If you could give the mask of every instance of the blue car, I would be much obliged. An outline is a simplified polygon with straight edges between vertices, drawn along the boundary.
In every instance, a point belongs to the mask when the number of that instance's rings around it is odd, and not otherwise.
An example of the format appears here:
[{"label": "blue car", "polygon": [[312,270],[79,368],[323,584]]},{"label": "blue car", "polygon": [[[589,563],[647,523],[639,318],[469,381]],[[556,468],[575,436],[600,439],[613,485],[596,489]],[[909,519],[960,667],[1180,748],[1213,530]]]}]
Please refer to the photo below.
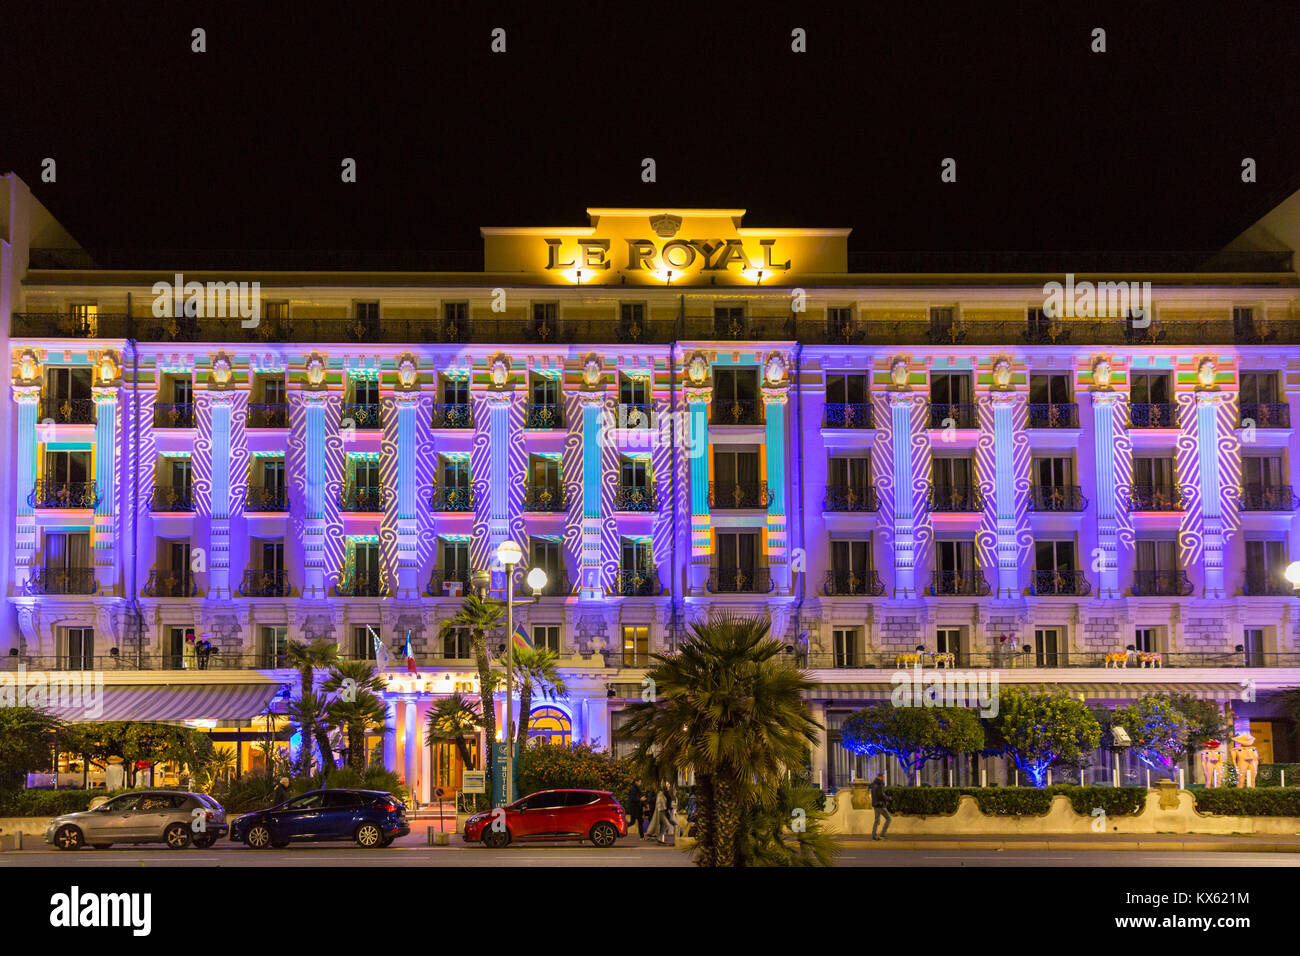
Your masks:
[{"label": "blue car", "polygon": [[410,832],[405,805],[391,793],[369,790],[329,789],[308,792],[274,807],[241,815],[230,827],[230,838],[254,849],[282,848],[294,840],[353,840],[363,848],[387,847],[397,838]]}]

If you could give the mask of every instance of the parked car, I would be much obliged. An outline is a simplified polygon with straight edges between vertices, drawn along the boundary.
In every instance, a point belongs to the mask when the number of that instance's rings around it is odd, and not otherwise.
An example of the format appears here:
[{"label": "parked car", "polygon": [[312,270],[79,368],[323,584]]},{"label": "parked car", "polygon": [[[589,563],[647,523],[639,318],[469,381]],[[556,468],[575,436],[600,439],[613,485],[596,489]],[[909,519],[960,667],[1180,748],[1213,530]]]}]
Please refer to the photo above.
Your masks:
[{"label": "parked car", "polygon": [[539,791],[504,807],[504,829],[492,826],[494,810],[475,814],[466,820],[463,838],[468,844],[480,842],[491,848],[502,848],[511,842],[576,841],[590,840],[596,847],[609,848],[627,832],[624,810],[611,793],[604,791],[571,789]]},{"label": "parked car", "polygon": [[116,843],[138,844],[162,842],[170,849],[211,847],[228,829],[224,808],[208,794],[179,791],[148,790],[118,795],[90,810],[65,814],[52,820],[45,831],[45,841],[63,850],[75,850],[89,844],[97,849],[106,849]]},{"label": "parked car", "polygon": [[286,847],[291,840],[354,840],[361,848],[388,847],[396,838],[410,833],[405,805],[391,793],[370,790],[328,789],[308,792],[268,809],[250,812],[237,818],[230,828],[231,839],[254,849]]}]

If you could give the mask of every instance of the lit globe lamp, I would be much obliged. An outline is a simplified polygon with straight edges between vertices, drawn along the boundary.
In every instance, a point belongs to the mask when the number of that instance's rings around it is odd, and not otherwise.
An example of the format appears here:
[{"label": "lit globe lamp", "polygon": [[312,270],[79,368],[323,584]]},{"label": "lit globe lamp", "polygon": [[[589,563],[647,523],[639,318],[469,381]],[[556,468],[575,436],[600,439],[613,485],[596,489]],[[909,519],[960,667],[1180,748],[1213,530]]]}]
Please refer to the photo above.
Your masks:
[{"label": "lit globe lamp", "polygon": [[1300,591],[1300,561],[1294,561],[1287,566],[1284,572],[1285,579],[1292,585],[1293,589]]},{"label": "lit globe lamp", "polygon": [[524,552],[515,541],[507,540],[498,545],[496,557],[506,571],[506,608],[507,612],[506,633],[506,706],[504,736],[507,751],[505,774],[505,800],[507,804],[514,801],[514,736],[512,732],[513,718],[513,630],[513,578],[514,568],[522,558]]}]

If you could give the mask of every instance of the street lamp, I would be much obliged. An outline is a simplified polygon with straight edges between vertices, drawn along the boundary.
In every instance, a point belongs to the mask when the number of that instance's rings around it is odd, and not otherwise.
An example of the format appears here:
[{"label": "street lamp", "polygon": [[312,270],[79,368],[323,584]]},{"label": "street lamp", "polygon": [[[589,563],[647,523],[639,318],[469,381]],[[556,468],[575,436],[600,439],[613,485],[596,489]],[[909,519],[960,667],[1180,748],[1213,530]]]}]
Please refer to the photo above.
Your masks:
[{"label": "street lamp", "polygon": [[534,599],[539,598],[542,590],[546,587],[548,579],[545,570],[540,567],[534,567],[529,572],[526,578],[526,582],[533,592]]},{"label": "street lamp", "polygon": [[1285,579],[1297,590],[1300,591],[1300,561],[1294,561],[1288,565],[1284,572]]},{"label": "street lamp", "polygon": [[[513,784],[514,736],[512,732],[513,712],[512,698],[513,692],[513,575],[514,567],[522,558],[522,549],[514,541],[506,540],[499,545],[496,554],[498,561],[505,567],[506,575],[507,630],[506,639],[507,656],[506,665],[506,715],[504,735],[507,749],[507,756],[505,774],[505,795],[507,804],[514,793]],[[530,573],[530,585],[532,577]]]}]

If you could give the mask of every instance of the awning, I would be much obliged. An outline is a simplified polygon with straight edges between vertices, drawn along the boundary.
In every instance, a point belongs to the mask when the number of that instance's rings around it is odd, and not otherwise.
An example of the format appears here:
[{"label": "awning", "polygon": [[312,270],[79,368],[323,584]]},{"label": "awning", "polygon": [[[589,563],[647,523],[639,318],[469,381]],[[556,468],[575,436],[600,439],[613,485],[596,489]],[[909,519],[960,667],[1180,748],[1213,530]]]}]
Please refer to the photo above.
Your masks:
[{"label": "awning", "polygon": [[98,707],[90,689],[82,701],[65,696],[46,703],[44,709],[70,722],[225,720],[249,719],[263,714],[281,689],[281,684],[270,682],[251,683],[170,685],[166,684],[104,685]]},{"label": "awning", "polygon": [[[1150,695],[1186,694],[1198,699],[1216,700],[1239,699],[1242,692],[1242,685],[1238,682],[1209,683],[1107,682],[1081,683],[1059,682],[1047,684],[1018,684],[1002,679],[999,684],[1000,689],[1015,687],[1030,692],[1057,690],[1076,698],[1081,694],[1088,700],[1101,699],[1131,700]],[[803,697],[809,700],[833,700],[878,701],[889,700],[895,685],[888,682],[846,682],[822,684],[804,691]],[[926,672],[942,675],[945,671]]]}]

